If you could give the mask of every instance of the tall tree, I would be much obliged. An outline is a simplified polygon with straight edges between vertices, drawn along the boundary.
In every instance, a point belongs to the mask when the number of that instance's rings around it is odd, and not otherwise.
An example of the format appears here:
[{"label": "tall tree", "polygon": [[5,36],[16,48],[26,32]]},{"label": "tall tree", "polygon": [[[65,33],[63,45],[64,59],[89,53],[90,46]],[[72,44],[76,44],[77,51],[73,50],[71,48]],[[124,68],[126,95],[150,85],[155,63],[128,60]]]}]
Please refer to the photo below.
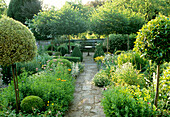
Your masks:
[{"label": "tall tree", "polygon": [[41,12],[36,16],[33,17],[35,18],[31,21],[33,22],[32,26],[34,27],[35,31],[42,35],[46,36],[50,36],[54,39],[56,35],[75,35],[79,33],[85,32],[86,30],[86,22],[84,18],[82,18],[82,16],[80,12],[75,8],[71,5],[67,3],[60,9],[61,10],[55,11],[54,9],[47,11]]},{"label": "tall tree", "polygon": [[14,19],[19,21],[23,23],[24,24],[27,18],[28,19],[32,19],[35,13],[36,15],[41,9],[42,11],[42,2],[39,0],[11,0],[9,4],[9,7],[7,13],[8,16],[14,18]]},{"label": "tall tree", "polygon": [[[131,10],[127,9],[120,9],[114,8],[114,6],[115,4],[111,2],[107,2],[102,6],[98,8],[98,9],[94,11],[90,19],[91,24],[90,25],[90,30],[100,35],[104,34],[107,35],[112,34],[110,33],[115,33],[128,34],[137,32],[142,26],[144,23],[144,19],[140,14],[136,13]],[[107,50],[108,52],[108,49]]]}]

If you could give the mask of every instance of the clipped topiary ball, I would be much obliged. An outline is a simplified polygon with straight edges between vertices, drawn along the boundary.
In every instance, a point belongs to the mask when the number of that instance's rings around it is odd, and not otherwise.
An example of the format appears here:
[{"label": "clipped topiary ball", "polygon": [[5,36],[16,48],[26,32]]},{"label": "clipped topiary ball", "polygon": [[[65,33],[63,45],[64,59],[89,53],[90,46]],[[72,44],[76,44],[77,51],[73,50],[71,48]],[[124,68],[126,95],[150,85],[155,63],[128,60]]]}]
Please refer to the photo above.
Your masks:
[{"label": "clipped topiary ball", "polygon": [[136,38],[134,50],[143,54],[141,55],[150,60],[156,61],[155,62],[159,65],[166,61],[167,62],[169,62],[170,60],[170,47],[170,17],[163,16],[161,15],[150,21],[140,29]]},{"label": "clipped topiary ball", "polygon": [[72,54],[70,55],[73,57],[80,57],[82,62],[83,60],[83,56],[79,48],[79,47],[76,46],[73,50]]},{"label": "clipped topiary ball", "polygon": [[8,65],[13,64],[17,62],[28,61],[33,59],[36,54],[37,48],[35,38],[33,35],[33,34],[26,26],[19,22],[11,18],[5,16],[1,16],[3,17],[0,20],[0,65]]},{"label": "clipped topiary ball", "polygon": [[22,111],[24,111],[28,113],[33,112],[33,109],[36,109],[41,110],[44,105],[44,103],[42,99],[40,97],[36,96],[28,96],[24,98],[21,102],[21,107]]}]

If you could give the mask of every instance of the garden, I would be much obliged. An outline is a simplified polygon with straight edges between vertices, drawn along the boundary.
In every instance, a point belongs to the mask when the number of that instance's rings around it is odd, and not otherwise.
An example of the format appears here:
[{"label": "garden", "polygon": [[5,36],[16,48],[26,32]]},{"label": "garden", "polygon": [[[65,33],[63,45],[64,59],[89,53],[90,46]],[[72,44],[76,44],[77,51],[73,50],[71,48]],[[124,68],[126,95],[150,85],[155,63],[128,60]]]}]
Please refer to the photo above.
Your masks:
[{"label": "garden", "polygon": [[[135,3],[134,0],[124,1],[125,0],[94,1],[84,5],[80,2],[66,2],[64,6],[60,9],[52,8],[42,8],[42,1],[36,0],[25,1],[11,0],[8,7],[4,0],[0,0],[0,116],[5,117],[23,117],[27,116],[30,117],[53,117],[51,116],[61,117],[65,116],[68,111],[71,104],[74,100],[74,96],[76,81],[86,68],[83,56],[86,52],[91,52],[95,55],[91,58],[96,62],[98,71],[92,80],[93,85],[104,89],[102,93],[101,104],[106,117],[166,117],[170,116],[170,55],[170,15],[168,11],[170,8],[169,2],[163,2],[167,0],[144,1],[138,0]],[[46,41],[50,43],[42,43]],[[91,48],[87,50],[87,46]]]}]

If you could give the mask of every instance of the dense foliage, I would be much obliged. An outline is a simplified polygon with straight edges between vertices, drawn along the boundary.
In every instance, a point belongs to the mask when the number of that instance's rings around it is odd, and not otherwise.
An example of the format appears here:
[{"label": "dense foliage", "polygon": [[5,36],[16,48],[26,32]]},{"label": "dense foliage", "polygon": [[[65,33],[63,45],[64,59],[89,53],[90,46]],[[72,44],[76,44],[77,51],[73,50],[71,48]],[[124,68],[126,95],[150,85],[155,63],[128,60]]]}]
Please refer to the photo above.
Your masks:
[{"label": "dense foliage", "polygon": [[129,35],[115,34],[110,34],[109,37],[109,52],[113,52],[112,53],[116,50],[127,50],[128,48],[128,38],[129,38],[129,49],[133,49],[135,40],[136,40],[136,35],[134,34],[130,34],[129,37],[127,36]]},{"label": "dense foliage", "polygon": [[155,18],[157,14],[158,15],[160,13],[167,16],[170,15],[170,2],[167,0],[127,0],[129,1],[125,0],[111,0],[114,6],[112,6],[116,9],[126,9],[124,8],[132,10],[134,12],[140,13],[145,17],[145,21],[150,21],[150,20]]},{"label": "dense foliage", "polygon": [[8,16],[23,23],[24,24],[27,18],[28,19],[32,19],[35,13],[36,15],[41,9],[42,11],[41,1],[37,0],[11,0],[9,4],[9,7],[7,13]]},{"label": "dense foliage", "polygon": [[103,47],[97,47],[95,50],[95,52],[93,58],[100,57],[100,56],[104,56],[104,52],[102,48]]},{"label": "dense foliage", "polygon": [[103,34],[119,33],[124,34],[129,34],[138,31],[144,23],[144,18],[139,14],[132,11],[128,9],[121,9],[115,8],[113,3],[111,2],[107,2],[102,6],[98,8],[98,9],[94,11],[90,18],[91,23],[90,26],[90,30],[100,35]]},{"label": "dense foliage", "polygon": [[106,115],[106,117],[118,117],[122,116],[129,117],[142,117],[140,116],[146,117],[150,117],[155,116],[156,109],[155,107],[153,108],[152,104],[149,102],[151,101],[149,91],[147,91],[147,89],[140,90],[138,87],[131,87],[127,88],[127,87],[118,86],[116,87],[112,87],[104,92],[104,97],[102,101],[102,105],[104,106],[104,111]]},{"label": "dense foliage", "polygon": [[86,27],[84,19],[81,17],[81,13],[77,9],[73,7],[69,4],[65,4],[61,9],[56,11],[56,10],[53,9],[37,13],[39,14],[37,15],[35,15],[33,20],[32,21],[31,27],[33,27],[32,29],[34,30],[41,35],[46,37],[51,36],[51,38],[53,38],[57,35],[73,35],[84,32],[86,31]]}]

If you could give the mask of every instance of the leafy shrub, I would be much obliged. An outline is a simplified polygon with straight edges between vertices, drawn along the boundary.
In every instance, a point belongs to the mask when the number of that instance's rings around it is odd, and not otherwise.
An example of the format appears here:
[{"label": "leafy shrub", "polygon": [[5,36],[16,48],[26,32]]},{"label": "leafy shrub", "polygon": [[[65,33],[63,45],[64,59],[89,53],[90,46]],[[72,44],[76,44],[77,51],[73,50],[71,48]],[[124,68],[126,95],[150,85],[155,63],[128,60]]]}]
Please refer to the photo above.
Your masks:
[{"label": "leafy shrub", "polygon": [[72,57],[80,57],[82,62],[83,60],[83,55],[80,50],[79,47],[76,46],[73,50],[73,52],[71,54]]},{"label": "leafy shrub", "polygon": [[169,88],[170,80],[170,67],[167,67],[163,72],[163,76],[161,76],[160,81],[160,92],[158,104],[158,108],[161,109],[162,116],[167,113],[168,114],[170,114],[170,109],[169,111],[170,107],[169,105],[170,105],[169,99],[170,97],[170,86]]},{"label": "leafy shrub", "polygon": [[44,105],[44,103],[42,99],[40,97],[36,96],[28,96],[24,98],[21,102],[21,109],[26,112],[29,113],[34,111],[34,109],[36,109],[41,110]]},{"label": "leafy shrub", "polygon": [[97,47],[99,48],[96,48],[93,58],[99,57],[100,56],[104,56],[104,52],[102,48],[101,47]]},{"label": "leafy shrub", "polygon": [[67,66],[65,67],[71,68],[71,62],[69,60],[65,59],[54,59],[50,61],[47,66],[48,67],[50,68],[57,67],[58,64],[61,64],[63,66]]},{"label": "leafy shrub", "polygon": [[118,60],[118,65],[121,65],[127,62],[129,62],[133,64],[133,67],[134,65],[136,69],[144,71],[144,69],[145,71],[148,64],[148,60],[147,60],[143,58],[140,57],[142,56],[138,53],[130,51],[126,52],[122,52],[119,56],[118,54],[117,62]]},{"label": "leafy shrub", "polygon": [[134,68],[131,63],[126,63],[120,66],[120,67],[115,70],[115,72],[113,72],[111,76],[112,76],[112,78],[113,82],[121,84],[124,83],[122,84],[126,83],[130,85],[137,85],[135,86],[140,85],[141,87],[145,87],[145,82],[143,74],[139,73],[139,71],[135,69]]},{"label": "leafy shrub", "polygon": [[94,82],[95,86],[101,87],[109,85],[110,81],[110,80],[105,70],[101,70],[94,76],[93,80],[93,84]]},{"label": "leafy shrub", "polygon": [[61,44],[63,45],[60,45],[57,49],[62,55],[63,56],[68,53],[69,49],[68,51],[68,48],[66,44]]},{"label": "leafy shrub", "polygon": [[[155,109],[156,108],[152,109],[152,105],[143,99],[140,95],[140,94],[147,95],[141,92],[143,91],[135,92],[134,91],[134,95],[128,90],[130,89],[120,86],[116,86],[118,87],[111,87],[111,88],[103,92],[104,97],[102,101],[102,104],[104,108],[104,112],[106,115],[106,117],[151,117],[155,115]],[[135,96],[137,97],[134,97]]]}]

